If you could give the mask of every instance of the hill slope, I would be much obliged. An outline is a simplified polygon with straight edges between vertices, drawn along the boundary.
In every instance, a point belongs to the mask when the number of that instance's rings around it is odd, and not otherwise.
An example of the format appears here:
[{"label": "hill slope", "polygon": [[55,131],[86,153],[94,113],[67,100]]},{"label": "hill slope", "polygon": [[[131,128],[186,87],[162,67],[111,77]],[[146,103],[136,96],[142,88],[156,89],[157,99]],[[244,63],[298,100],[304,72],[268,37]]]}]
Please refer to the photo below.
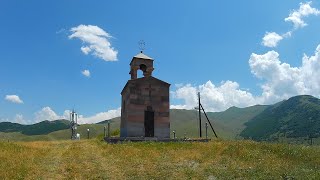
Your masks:
[{"label": "hill slope", "polygon": [[235,136],[239,135],[240,132],[245,128],[244,124],[262,112],[268,107],[270,107],[267,105],[257,105],[253,106],[244,108],[232,107],[222,112],[209,112],[208,115],[210,118],[215,120],[219,122],[230,129],[231,133]]},{"label": "hill slope", "polygon": [[1,122],[0,125],[0,132],[20,132],[21,134],[28,135],[41,135],[48,134],[52,132],[69,128],[69,121],[67,120],[60,120],[50,121],[46,120],[35,124],[27,125],[23,125],[15,123],[7,122]]},{"label": "hill slope", "polygon": [[289,138],[293,138],[306,137],[310,135],[315,137],[319,137],[320,127],[320,99],[310,96],[305,95],[303,96],[299,96],[293,97],[285,101],[283,101],[269,107],[257,116],[250,120],[249,122],[245,123],[246,127],[241,133],[240,135],[246,138],[251,138],[255,140],[273,140],[285,134]]},{"label": "hill slope", "polygon": [[13,143],[0,142],[0,176],[3,179],[318,179],[320,174],[320,149],[317,147],[311,147],[283,144],[256,143],[251,141],[214,141],[207,143],[154,143],[150,142],[138,143],[109,144],[99,141],[89,140],[91,141],[83,140],[79,141],[26,142]]},{"label": "hill slope", "polygon": [[[279,137],[286,135],[287,138],[302,138],[311,135],[315,137],[320,137],[320,100],[311,96],[297,96],[273,105],[259,105],[243,108],[232,107],[222,112],[208,112],[207,114],[219,138],[226,139],[234,139],[239,137],[239,133],[243,138],[251,138],[255,140],[275,140]],[[42,140],[65,140],[70,138],[69,122],[66,120],[60,120],[56,121],[45,121],[31,125],[22,125],[14,123],[0,123],[0,139],[6,139],[23,141]],[[171,131],[171,138],[173,135],[172,131],[175,130],[177,138],[181,138],[185,136],[194,138],[199,136],[199,127],[198,112],[194,110],[188,110],[170,109]],[[108,122],[104,121],[96,124],[85,124],[78,127],[78,132],[83,138],[87,138],[86,128],[90,128],[90,138],[95,137],[104,133],[104,127]],[[120,129],[120,117],[111,119],[111,132]],[[202,137],[205,137],[205,128],[206,118],[202,113]],[[209,138],[215,137],[214,136],[209,126],[208,131]]]}]

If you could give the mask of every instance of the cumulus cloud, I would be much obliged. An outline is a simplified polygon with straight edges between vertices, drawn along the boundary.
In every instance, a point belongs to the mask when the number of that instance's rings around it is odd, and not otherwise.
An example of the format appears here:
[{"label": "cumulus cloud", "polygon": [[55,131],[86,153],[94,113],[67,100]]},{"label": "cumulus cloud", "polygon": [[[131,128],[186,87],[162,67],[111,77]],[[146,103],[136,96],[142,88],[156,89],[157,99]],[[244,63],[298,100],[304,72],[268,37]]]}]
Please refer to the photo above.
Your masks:
[{"label": "cumulus cloud", "polygon": [[104,120],[108,120],[113,118],[121,116],[121,109],[120,107],[118,108],[113,110],[109,110],[105,112],[101,112],[96,114],[95,115],[86,117],[82,115],[79,115],[78,123],[81,124],[87,124],[100,122]]},{"label": "cumulus cloud", "polygon": [[262,45],[268,47],[276,47],[280,41],[284,39],[284,38],[288,38],[291,37],[291,36],[294,31],[307,25],[303,19],[304,18],[309,16],[310,15],[316,15],[316,16],[320,14],[320,12],[318,9],[311,7],[311,3],[313,2],[308,2],[304,3],[300,3],[300,7],[299,10],[294,10],[290,13],[288,17],[284,19],[287,22],[292,22],[294,26],[293,29],[281,35],[275,32],[267,32],[264,36],[262,40]]},{"label": "cumulus cloud", "polygon": [[63,119],[55,113],[51,108],[47,106],[48,107],[43,107],[42,109],[35,113],[35,122],[39,122],[44,120],[48,120],[50,121],[59,119]]},{"label": "cumulus cloud", "polygon": [[293,67],[286,63],[282,63],[277,52],[271,51],[261,55],[256,54],[252,54],[249,60],[249,64],[252,72],[255,76],[265,81],[261,87],[263,91],[261,98],[263,98],[263,102],[269,103],[288,98],[292,96],[303,94],[308,94],[320,97],[320,81],[318,77],[320,76],[320,45],[318,45],[313,56],[309,57],[305,54],[302,60],[302,65],[299,67]]},{"label": "cumulus cloud", "polygon": [[208,111],[221,111],[233,106],[244,107],[256,104],[271,104],[298,95],[302,95],[306,94],[315,96],[320,98],[320,45],[318,45],[313,56],[304,55],[301,66],[297,67],[293,67],[289,64],[281,61],[279,53],[275,51],[270,51],[264,54],[258,54],[252,53],[248,62],[253,75],[263,81],[261,86],[262,92],[260,95],[253,96],[249,91],[241,90],[239,85],[237,82],[227,81],[218,86],[216,86],[210,81],[202,85],[197,86],[193,86],[189,84],[177,87],[177,90],[172,92],[173,98],[182,99],[185,103],[176,105],[172,105],[171,108],[184,109],[191,109],[197,105],[197,98],[196,93],[200,91],[202,98],[202,103]]},{"label": "cumulus cloud", "polygon": [[311,7],[311,3],[313,2],[307,2],[305,3],[300,3],[300,6],[298,10],[293,10],[285,20],[287,22],[292,22],[294,26],[295,29],[301,28],[307,25],[307,23],[305,23],[303,19],[304,17],[308,17],[310,15],[319,15],[320,13],[320,12],[318,9]]},{"label": "cumulus cloud", "polygon": [[[78,117],[78,123],[81,124],[85,124],[96,123],[101,121],[106,120],[113,118],[118,117],[121,115],[121,108],[116,108],[118,109],[111,110],[105,111],[107,112],[102,112],[95,114],[96,115],[86,117],[86,116],[79,114]],[[35,113],[35,122],[39,122],[44,120],[48,120],[50,121],[60,119],[68,119],[69,121],[70,115],[71,110],[65,110],[63,114],[61,115],[59,115],[53,110],[49,107],[45,107]]]},{"label": "cumulus cloud", "polygon": [[262,44],[267,47],[275,47],[279,44],[277,43],[283,39],[283,37],[282,36],[274,32],[267,32],[263,38]]},{"label": "cumulus cloud", "polygon": [[90,53],[97,57],[106,61],[116,61],[117,57],[118,51],[114,49],[111,45],[110,41],[111,35],[99,27],[98,26],[88,25],[81,25],[72,28],[69,30],[73,33],[69,36],[69,39],[77,38],[81,40],[84,44],[85,45],[81,47],[81,51],[86,55]]},{"label": "cumulus cloud", "polygon": [[82,73],[82,74],[87,77],[90,77],[90,71],[88,70],[84,70],[80,72]]},{"label": "cumulus cloud", "polygon": [[91,48],[87,46],[82,46],[81,49],[82,52],[87,55],[87,53],[88,55],[91,50]]},{"label": "cumulus cloud", "polygon": [[240,89],[238,83],[230,81],[222,82],[219,86],[215,86],[210,80],[204,84],[197,86],[192,86],[191,84],[187,84],[180,87],[175,91],[172,94],[174,98],[181,99],[184,101],[184,104],[176,105],[172,105],[171,108],[178,109],[193,109],[197,104],[197,92],[200,92],[202,98],[201,98],[203,106],[205,107],[207,111],[221,111],[226,109],[232,106],[243,107],[254,105],[256,102],[254,96],[249,92]]},{"label": "cumulus cloud", "polygon": [[18,95],[6,95],[5,98],[5,100],[9,101],[13,103],[22,104],[23,102]]},{"label": "cumulus cloud", "polygon": [[23,124],[27,124],[28,123],[24,118],[22,114],[16,114],[14,118],[14,122],[16,123]]}]

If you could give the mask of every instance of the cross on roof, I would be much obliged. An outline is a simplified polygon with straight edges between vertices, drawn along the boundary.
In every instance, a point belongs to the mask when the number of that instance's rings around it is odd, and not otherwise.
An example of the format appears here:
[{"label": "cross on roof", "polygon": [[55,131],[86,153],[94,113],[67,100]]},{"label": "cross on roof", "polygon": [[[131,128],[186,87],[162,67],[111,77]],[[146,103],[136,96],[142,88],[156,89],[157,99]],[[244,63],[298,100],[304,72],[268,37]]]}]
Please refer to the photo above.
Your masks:
[{"label": "cross on roof", "polygon": [[145,50],[145,41],[144,40],[140,40],[138,43],[140,51],[141,51],[142,54],[143,50]]}]

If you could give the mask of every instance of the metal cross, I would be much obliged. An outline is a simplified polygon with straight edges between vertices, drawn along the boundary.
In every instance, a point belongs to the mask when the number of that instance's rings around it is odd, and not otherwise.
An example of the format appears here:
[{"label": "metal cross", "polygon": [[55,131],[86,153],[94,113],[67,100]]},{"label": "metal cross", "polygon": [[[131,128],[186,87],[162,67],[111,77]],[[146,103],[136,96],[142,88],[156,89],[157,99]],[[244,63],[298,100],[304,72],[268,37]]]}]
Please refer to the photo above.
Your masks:
[{"label": "metal cross", "polygon": [[143,52],[141,51],[145,50],[145,41],[144,40],[140,40],[138,43],[140,51]]}]

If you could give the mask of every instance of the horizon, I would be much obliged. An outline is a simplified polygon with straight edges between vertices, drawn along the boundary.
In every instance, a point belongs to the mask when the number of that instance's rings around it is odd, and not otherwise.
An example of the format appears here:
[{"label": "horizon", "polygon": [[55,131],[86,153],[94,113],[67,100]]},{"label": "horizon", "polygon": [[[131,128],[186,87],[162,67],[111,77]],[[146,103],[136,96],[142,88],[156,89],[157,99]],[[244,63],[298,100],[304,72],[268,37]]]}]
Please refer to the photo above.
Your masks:
[{"label": "horizon", "polygon": [[[80,1],[63,1],[30,3],[5,0],[0,3],[0,18],[3,27],[0,31],[1,40],[0,68],[0,122],[14,122],[22,124],[32,124],[45,120],[68,119],[70,110],[76,109],[81,123],[90,124],[120,116],[121,97],[120,92],[130,78],[129,74],[129,64],[132,58],[142,50],[145,55],[155,58],[153,76],[171,84],[170,91],[170,109],[192,109],[197,103],[197,92],[201,93],[203,107],[209,112],[221,112],[233,106],[241,108],[256,105],[270,105],[297,95],[310,95],[320,98],[320,82],[317,78],[320,74],[320,38],[316,35],[320,27],[320,2],[289,0],[279,2],[275,0],[260,2],[212,2],[208,0],[197,3],[192,1],[174,2],[169,1],[151,2],[145,0],[123,3],[116,1],[109,2],[99,1],[95,3]],[[146,46],[139,48],[141,39]]]},{"label": "horizon", "polygon": [[[287,99],[282,100],[278,102],[271,104],[257,104],[244,107],[242,107],[232,106],[222,111],[210,112],[212,111],[205,111],[208,113],[220,113],[225,112],[232,108],[244,109],[247,108],[258,106],[272,106],[283,101],[289,100],[289,99],[297,97],[306,96],[310,96],[314,98],[317,98],[311,95],[299,95],[297,96],[293,96]],[[23,125],[31,125],[39,123],[46,121],[52,122],[53,121],[57,121],[64,120],[69,121],[71,120],[66,117],[62,117],[59,119],[47,119],[37,122],[30,124],[25,124],[17,122],[4,121],[2,122],[11,123],[15,123]],[[104,121],[108,121],[113,119],[121,117],[121,113],[119,116],[116,116],[109,119],[104,120],[91,123],[77,123],[82,125],[85,124],[98,124]],[[197,111],[199,110],[191,109],[182,109],[170,108],[170,110],[180,110],[193,111]],[[317,99],[319,99],[318,97]],[[201,113],[203,113],[202,111]],[[1,121],[0,123],[2,123]]]}]

